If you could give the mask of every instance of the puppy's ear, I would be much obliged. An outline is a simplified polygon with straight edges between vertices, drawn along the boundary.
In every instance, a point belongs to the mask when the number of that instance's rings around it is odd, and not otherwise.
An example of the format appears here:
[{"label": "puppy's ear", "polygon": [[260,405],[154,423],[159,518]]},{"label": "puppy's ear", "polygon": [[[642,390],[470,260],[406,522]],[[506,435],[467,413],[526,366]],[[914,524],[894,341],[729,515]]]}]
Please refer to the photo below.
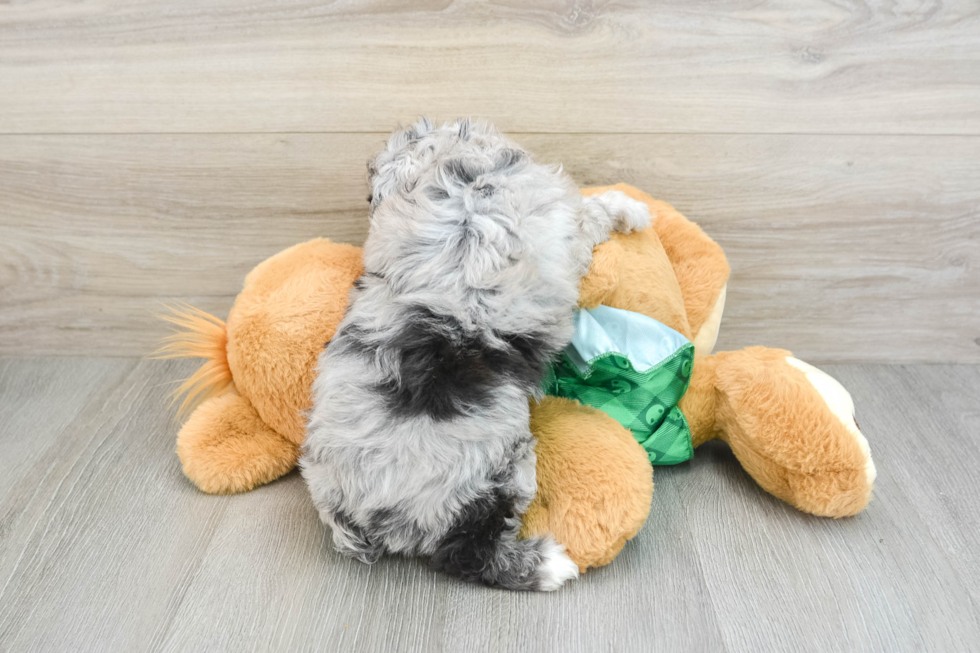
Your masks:
[{"label": "puppy's ear", "polygon": [[433,123],[427,118],[422,117],[414,124],[395,131],[389,138],[385,148],[367,163],[367,169],[371,194],[368,200],[375,206],[414,174],[417,173],[418,162],[412,153],[419,141],[433,130]]},{"label": "puppy's ear", "polygon": [[591,266],[587,274],[580,280],[579,306],[588,309],[594,308],[605,303],[613,294],[619,283],[619,277],[620,263],[623,252],[621,245],[614,238],[595,247]]}]

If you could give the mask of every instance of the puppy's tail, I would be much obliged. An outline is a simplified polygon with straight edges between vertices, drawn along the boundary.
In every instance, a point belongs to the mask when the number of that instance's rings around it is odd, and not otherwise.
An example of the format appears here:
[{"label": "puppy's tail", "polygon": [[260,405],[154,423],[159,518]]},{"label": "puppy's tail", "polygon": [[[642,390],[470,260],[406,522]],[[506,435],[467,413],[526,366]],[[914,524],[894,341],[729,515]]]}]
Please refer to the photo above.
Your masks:
[{"label": "puppy's tail", "polygon": [[479,582],[489,586],[512,590],[551,591],[558,589],[567,580],[578,577],[578,567],[565,553],[563,547],[550,538],[516,539],[520,523],[512,510],[512,503],[499,495],[492,497],[480,498],[465,508],[455,525],[440,543],[429,561],[434,568],[467,581]]},{"label": "puppy's tail", "polygon": [[160,348],[151,356],[156,359],[205,358],[205,362],[173,391],[172,397],[175,402],[182,396],[184,397],[178,409],[178,416],[184,416],[205,400],[224,393],[233,381],[227,358],[227,332],[225,322],[203,311],[188,305],[169,307],[170,313],[157,316],[161,319],[179,328],[164,340]]}]

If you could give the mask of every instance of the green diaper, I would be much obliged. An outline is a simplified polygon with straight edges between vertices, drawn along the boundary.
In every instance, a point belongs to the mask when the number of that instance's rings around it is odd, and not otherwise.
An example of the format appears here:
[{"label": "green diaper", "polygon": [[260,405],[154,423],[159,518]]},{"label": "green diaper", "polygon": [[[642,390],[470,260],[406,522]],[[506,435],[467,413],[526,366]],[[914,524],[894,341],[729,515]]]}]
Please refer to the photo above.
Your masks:
[{"label": "green diaper", "polygon": [[631,432],[647,453],[652,464],[669,465],[687,461],[694,455],[689,427],[677,404],[686,391],[690,382],[694,358],[694,345],[680,333],[647,316],[605,306],[579,311],[575,318],[575,333],[572,341],[545,378],[545,394],[573,399],[607,413]]}]

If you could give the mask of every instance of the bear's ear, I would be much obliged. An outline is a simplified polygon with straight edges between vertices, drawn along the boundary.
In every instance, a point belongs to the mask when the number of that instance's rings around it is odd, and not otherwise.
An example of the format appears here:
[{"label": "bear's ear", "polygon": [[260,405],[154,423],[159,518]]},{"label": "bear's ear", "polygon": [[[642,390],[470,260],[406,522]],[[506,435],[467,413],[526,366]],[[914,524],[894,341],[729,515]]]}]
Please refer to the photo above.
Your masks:
[{"label": "bear's ear", "polygon": [[623,254],[622,247],[614,238],[595,247],[591,267],[586,275],[580,282],[579,306],[588,309],[594,308],[605,303],[612,295],[619,283],[619,277],[620,261]]}]

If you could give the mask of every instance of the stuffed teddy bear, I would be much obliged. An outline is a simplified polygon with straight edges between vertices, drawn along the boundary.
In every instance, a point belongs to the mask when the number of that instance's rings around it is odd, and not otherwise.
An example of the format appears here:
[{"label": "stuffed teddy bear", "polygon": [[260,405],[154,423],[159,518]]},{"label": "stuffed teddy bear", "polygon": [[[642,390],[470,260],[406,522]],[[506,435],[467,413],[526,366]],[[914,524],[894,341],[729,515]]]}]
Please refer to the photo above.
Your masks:
[{"label": "stuffed teddy bear", "polygon": [[[729,268],[721,248],[673,208],[625,184],[612,187],[649,205],[654,224],[644,232],[616,235],[595,249],[593,264],[580,286],[579,333],[592,334],[573,345],[589,353],[599,344],[616,350],[624,341],[643,364],[638,368],[612,350],[587,361],[566,355],[546,387],[553,395],[531,403],[530,427],[537,440],[538,494],[523,517],[522,536],[552,533],[582,570],[607,564],[640,529],[650,509],[653,486],[651,465],[685,461],[701,443],[714,439],[725,440],[748,473],[767,491],[806,512],[835,518],[858,513],[869,501],[875,473],[868,447],[854,420],[850,395],[833,378],[780,350],[759,347],[711,355],[722,314]],[[187,395],[181,409],[195,408],[178,434],[177,449],[185,474],[204,492],[219,494],[249,491],[294,469],[305,434],[304,422],[318,355],[332,337],[344,313],[350,288],[363,271],[360,248],[317,239],[290,248],[262,262],[249,274],[226,322],[188,307],[164,318],[181,328],[158,354],[163,358],[200,357],[208,360],[175,391]],[[584,194],[601,193],[609,187],[583,190]],[[631,337],[617,342],[617,328]]]},{"label": "stuffed teddy bear", "polygon": [[[666,447],[630,414],[623,423],[643,445],[654,465],[663,457],[690,457],[696,447],[714,438],[726,442],[742,465],[763,489],[801,510],[818,516],[841,517],[858,514],[869,502],[876,473],[867,441],[854,420],[854,405],[848,392],[832,377],[783,350],[755,347],[712,355],[725,302],[729,267],[720,247],[672,207],[628,185],[584,189],[587,194],[616,189],[649,205],[653,225],[641,233],[617,234],[596,248],[590,271],[581,283],[579,304],[583,309],[612,308],[638,314],[683,337],[671,339],[690,343],[695,354],[675,408],[687,432]],[[575,553],[603,540],[599,528],[589,523],[588,506],[577,504],[562,495],[562,486],[578,481],[573,471],[552,469],[555,443],[560,446],[562,435],[538,439],[539,495],[524,516],[523,535],[552,532]],[[595,415],[576,415],[575,428],[567,420],[562,427],[590,432]],[[665,427],[670,423],[671,406],[657,401],[650,402]],[[584,559],[594,566],[610,562],[611,557],[579,558],[572,556],[582,567]],[[595,398],[587,392],[568,393],[581,401]],[[565,499],[561,510],[555,510],[555,501]],[[605,552],[618,552],[622,541]]]}]

